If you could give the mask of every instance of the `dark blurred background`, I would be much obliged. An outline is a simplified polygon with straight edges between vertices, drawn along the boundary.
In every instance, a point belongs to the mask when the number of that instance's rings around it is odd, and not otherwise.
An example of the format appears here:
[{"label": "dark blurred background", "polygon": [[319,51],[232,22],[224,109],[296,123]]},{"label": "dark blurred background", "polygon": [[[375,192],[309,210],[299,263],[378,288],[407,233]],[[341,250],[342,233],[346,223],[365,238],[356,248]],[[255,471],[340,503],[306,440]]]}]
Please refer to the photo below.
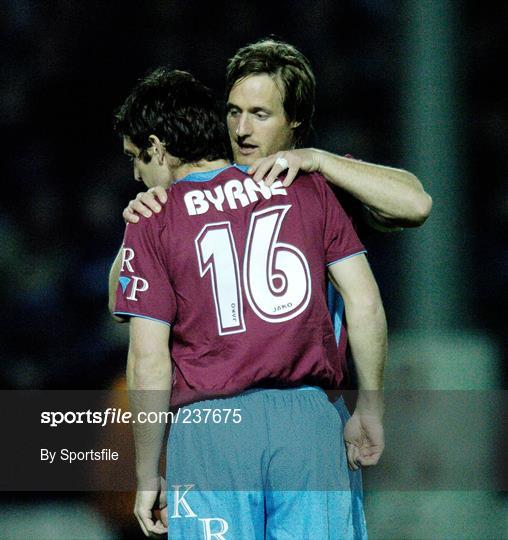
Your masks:
[{"label": "dark blurred background", "polygon": [[[0,380],[3,389],[108,388],[125,369],[126,331],[110,322],[107,313],[107,274],[123,235],[122,209],[140,189],[112,131],[112,113],[136,81],[150,69],[163,64],[190,71],[222,95],[226,60],[243,44],[273,34],[296,45],[312,61],[318,84],[314,145],[341,154],[349,153],[364,160],[408,169],[415,172],[434,199],[433,213],[422,229],[389,234],[373,233],[364,238],[384,297],[396,351],[416,347],[405,342],[406,332],[419,334],[419,344],[441,339],[442,335],[460,335],[460,343],[488,343],[487,377],[498,388],[505,388],[508,381],[506,364],[508,257],[507,245],[508,191],[507,83],[503,73],[507,58],[508,4],[440,1],[328,0],[289,2],[104,1],[100,2],[7,0],[2,3],[0,105],[3,193],[0,203],[0,285],[3,308],[1,313]],[[502,472],[507,448],[499,436],[493,457]],[[505,432],[508,423],[502,414],[493,432]]]}]

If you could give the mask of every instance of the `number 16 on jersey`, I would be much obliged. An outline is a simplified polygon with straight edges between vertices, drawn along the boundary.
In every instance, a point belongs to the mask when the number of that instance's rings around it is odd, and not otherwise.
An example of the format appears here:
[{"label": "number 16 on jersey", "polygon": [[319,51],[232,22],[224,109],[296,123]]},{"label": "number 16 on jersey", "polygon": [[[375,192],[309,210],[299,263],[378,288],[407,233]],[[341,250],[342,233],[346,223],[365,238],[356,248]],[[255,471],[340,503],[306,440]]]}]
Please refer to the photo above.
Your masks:
[{"label": "number 16 on jersey", "polygon": [[202,279],[209,271],[216,312],[219,335],[226,335],[245,331],[242,295],[242,280],[248,303],[258,317],[270,323],[278,323],[292,319],[304,311],[309,302],[311,294],[311,280],[308,262],[302,252],[293,245],[277,241],[285,217],[292,205],[270,207],[252,214],[248,231],[244,258],[241,271],[237,251],[233,236],[231,223],[227,221],[205,225],[195,240],[200,273]]}]

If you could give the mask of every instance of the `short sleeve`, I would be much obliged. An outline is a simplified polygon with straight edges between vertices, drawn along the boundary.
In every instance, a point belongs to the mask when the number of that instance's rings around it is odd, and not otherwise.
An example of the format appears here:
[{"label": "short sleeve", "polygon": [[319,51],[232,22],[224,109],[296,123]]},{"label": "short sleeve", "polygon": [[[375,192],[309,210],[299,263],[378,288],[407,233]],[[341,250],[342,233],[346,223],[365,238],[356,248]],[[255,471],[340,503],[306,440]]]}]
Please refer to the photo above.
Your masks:
[{"label": "short sleeve", "polygon": [[362,253],[366,252],[364,247],[355,231],[350,219],[335,196],[323,177],[316,175],[316,179],[322,198],[324,217],[324,230],[323,235],[325,259],[327,266],[346,258]]},{"label": "short sleeve", "polygon": [[138,317],[147,318],[171,325],[176,317],[176,300],[165,263],[165,258],[156,219],[141,219],[138,224],[127,224],[122,249],[122,264],[117,290],[114,314],[123,318]]}]

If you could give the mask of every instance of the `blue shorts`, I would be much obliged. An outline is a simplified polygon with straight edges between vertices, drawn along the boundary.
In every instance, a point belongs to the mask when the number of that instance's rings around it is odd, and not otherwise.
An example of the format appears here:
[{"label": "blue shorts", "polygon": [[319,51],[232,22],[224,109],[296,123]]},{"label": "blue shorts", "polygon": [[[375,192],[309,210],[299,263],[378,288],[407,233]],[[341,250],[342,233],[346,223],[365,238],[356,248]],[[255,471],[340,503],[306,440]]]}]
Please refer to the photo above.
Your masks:
[{"label": "blue shorts", "polygon": [[323,391],[313,387],[301,387],[296,389],[255,389],[230,398],[202,401],[180,409],[179,415],[170,430],[167,463],[169,540],[296,540],[309,539],[330,540],[363,538],[354,532],[354,504],[343,439],[343,424],[340,416]]}]

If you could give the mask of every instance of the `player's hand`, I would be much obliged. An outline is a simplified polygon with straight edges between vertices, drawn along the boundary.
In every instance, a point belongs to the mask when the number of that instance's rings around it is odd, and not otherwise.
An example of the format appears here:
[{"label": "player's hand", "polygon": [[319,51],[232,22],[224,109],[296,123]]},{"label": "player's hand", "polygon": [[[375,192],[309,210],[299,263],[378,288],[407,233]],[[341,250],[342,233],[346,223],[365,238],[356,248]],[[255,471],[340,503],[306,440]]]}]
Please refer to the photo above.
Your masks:
[{"label": "player's hand", "polygon": [[161,476],[161,486],[159,499],[159,503],[160,519],[163,525],[167,528],[168,526],[168,511],[167,488],[167,484],[165,478]]},{"label": "player's hand", "polygon": [[264,179],[265,185],[270,186],[287,167],[287,173],[282,183],[286,187],[290,186],[297,175],[299,171],[308,172],[313,172],[319,170],[319,153],[313,149],[306,148],[278,152],[267,157],[256,160],[252,165],[247,172],[256,182],[260,182]]},{"label": "player's hand", "polygon": [[167,202],[167,194],[165,189],[161,186],[155,186],[144,192],[138,193],[135,199],[131,200],[128,205],[124,210],[122,214],[126,223],[138,223],[140,214],[148,218],[151,217],[153,212],[157,213],[161,211],[161,206]]},{"label": "player's hand", "polygon": [[384,449],[384,430],[381,415],[375,414],[363,414],[355,411],[344,427],[344,439],[346,446],[348,465],[353,470],[366,466],[372,466],[377,464],[381,456]]},{"label": "player's hand", "polygon": [[137,490],[134,512],[135,515],[145,536],[149,538],[160,538],[165,535],[167,535],[168,529],[161,519],[157,519],[154,514],[154,511],[160,491],[158,490]]}]

